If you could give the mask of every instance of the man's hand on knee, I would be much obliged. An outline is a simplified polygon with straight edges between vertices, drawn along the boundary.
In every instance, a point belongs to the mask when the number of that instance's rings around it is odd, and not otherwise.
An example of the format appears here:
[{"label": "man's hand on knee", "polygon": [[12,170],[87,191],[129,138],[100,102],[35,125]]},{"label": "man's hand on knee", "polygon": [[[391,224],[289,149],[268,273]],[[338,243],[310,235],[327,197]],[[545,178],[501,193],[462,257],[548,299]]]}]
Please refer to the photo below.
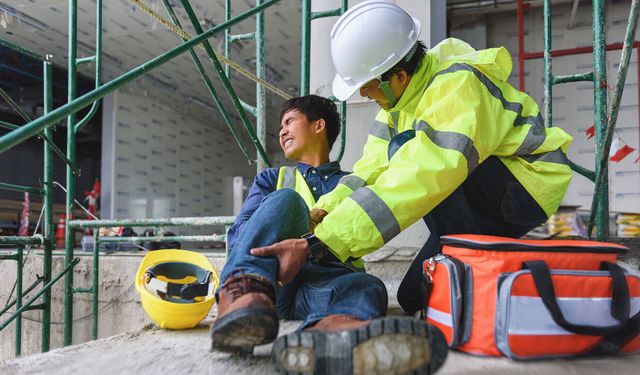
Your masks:
[{"label": "man's hand on knee", "polygon": [[308,242],[302,238],[300,239],[290,239],[279,242],[269,246],[251,249],[251,254],[255,256],[259,256],[263,257],[274,256],[278,259],[279,265],[279,269],[278,282],[284,284],[290,283],[298,273],[304,264],[307,258],[309,250]]}]

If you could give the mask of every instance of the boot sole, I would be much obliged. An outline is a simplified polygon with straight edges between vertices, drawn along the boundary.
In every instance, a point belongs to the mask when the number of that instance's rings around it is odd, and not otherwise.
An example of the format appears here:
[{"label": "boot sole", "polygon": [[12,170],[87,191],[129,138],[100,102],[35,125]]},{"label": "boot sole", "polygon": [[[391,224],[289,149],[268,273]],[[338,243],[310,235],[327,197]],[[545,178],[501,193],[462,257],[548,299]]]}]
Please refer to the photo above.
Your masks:
[{"label": "boot sole", "polygon": [[281,374],[329,374],[333,375],[360,374],[433,374],[445,361],[448,349],[444,336],[438,329],[422,321],[405,317],[388,317],[371,322],[368,326],[351,331],[329,332],[317,331],[299,332],[278,338],[272,348],[272,361],[277,372]]},{"label": "boot sole", "polygon": [[276,313],[272,309],[262,308],[244,308],[232,312],[222,317],[215,321],[211,329],[212,345],[212,350],[234,353],[251,353],[254,347],[272,342],[276,339],[279,328],[279,321]]}]

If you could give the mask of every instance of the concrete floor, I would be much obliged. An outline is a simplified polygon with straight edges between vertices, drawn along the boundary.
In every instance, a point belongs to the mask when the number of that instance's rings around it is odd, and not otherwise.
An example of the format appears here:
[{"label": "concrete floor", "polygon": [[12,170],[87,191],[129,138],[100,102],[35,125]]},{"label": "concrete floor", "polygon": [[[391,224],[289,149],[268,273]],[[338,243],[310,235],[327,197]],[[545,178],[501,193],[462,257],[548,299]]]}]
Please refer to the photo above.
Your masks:
[{"label": "concrete floor", "polygon": [[[169,331],[158,329],[151,325],[141,330],[51,351],[47,353],[9,360],[0,363],[0,374],[9,375],[36,374],[58,375],[79,374],[169,374],[173,375],[186,374],[235,374],[274,374],[270,361],[270,345],[256,348],[253,356],[235,356],[209,351],[210,343],[208,325],[209,321],[194,329],[182,331]],[[560,374],[565,375],[638,374],[640,367],[640,355],[610,358],[531,362],[527,363],[514,362],[503,358],[479,358],[455,352],[451,352],[444,366],[437,374],[443,375],[504,374]],[[281,334],[294,330],[299,323],[295,322],[285,322],[281,327]]]}]

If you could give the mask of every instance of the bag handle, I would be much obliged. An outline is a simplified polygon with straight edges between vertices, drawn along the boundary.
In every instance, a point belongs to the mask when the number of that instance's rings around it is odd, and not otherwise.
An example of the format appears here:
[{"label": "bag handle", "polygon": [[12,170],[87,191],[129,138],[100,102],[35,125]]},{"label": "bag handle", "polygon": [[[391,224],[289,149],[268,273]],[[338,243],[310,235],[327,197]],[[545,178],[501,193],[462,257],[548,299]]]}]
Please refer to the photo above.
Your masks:
[{"label": "bag handle", "polygon": [[555,323],[568,331],[579,334],[598,336],[604,336],[617,335],[625,326],[629,319],[630,311],[630,304],[629,291],[624,272],[622,268],[616,264],[608,262],[602,262],[602,269],[606,268],[610,272],[612,279],[612,290],[611,315],[620,322],[615,325],[602,327],[598,326],[580,325],[568,322],[564,316],[557,302],[549,268],[543,260],[523,262],[524,267],[530,270],[538,293],[542,299],[544,304],[550,313]]}]

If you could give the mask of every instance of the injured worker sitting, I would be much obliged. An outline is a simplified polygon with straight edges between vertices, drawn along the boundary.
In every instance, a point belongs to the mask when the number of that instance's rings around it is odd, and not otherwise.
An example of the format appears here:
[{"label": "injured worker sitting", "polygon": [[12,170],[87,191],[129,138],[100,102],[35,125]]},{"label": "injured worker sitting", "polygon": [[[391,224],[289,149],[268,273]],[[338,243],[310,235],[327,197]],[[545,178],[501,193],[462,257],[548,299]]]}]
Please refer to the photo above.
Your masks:
[{"label": "injured worker sitting", "polygon": [[[393,373],[432,373],[443,364],[447,351],[446,343],[440,331],[424,322],[410,317],[385,317],[388,303],[387,291],[381,280],[365,272],[359,258],[339,259],[313,235],[314,223],[310,217],[310,209],[320,197],[334,189],[339,181],[348,181],[350,176],[341,169],[338,162],[330,162],[329,153],[339,133],[340,120],[335,104],[329,100],[315,95],[289,99],[283,104],[280,116],[279,142],[287,159],[297,162],[296,167],[268,168],[257,175],[235,223],[228,234],[229,257],[220,277],[221,287],[217,290],[218,316],[211,330],[213,350],[229,352],[243,352],[277,339],[280,318],[304,321],[297,331],[275,341],[272,351],[273,362],[278,372],[341,374],[378,372]],[[270,245],[289,239],[291,247],[276,253]]]}]

